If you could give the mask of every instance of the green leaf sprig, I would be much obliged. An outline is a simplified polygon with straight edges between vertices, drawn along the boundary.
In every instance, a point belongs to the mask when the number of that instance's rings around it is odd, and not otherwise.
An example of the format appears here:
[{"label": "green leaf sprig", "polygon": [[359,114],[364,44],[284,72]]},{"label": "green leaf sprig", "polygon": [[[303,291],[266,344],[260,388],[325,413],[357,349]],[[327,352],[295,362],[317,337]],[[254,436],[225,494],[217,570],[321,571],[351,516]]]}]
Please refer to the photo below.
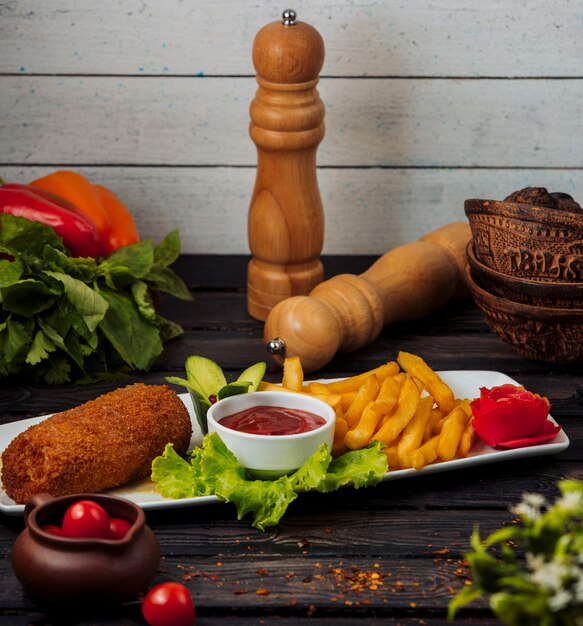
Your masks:
[{"label": "green leaf sprig", "polygon": [[583,483],[575,480],[564,480],[557,483],[562,495],[551,505],[540,494],[524,494],[522,502],[511,510],[520,517],[520,524],[501,528],[482,541],[476,528],[471,537],[472,552],[466,554],[474,579],[471,586],[463,588],[449,605],[448,617],[450,622],[461,608],[477,598],[488,596],[491,610],[506,626],[580,626],[583,622]]},{"label": "green leaf sprig", "polygon": [[154,292],[165,293],[186,300],[192,297],[182,280],[169,267],[181,253],[178,231],[170,232],[156,247],[150,239],[121,248],[105,259],[73,258],[53,230],[40,223],[2,213],[0,217],[0,378],[17,375],[40,383],[61,384],[73,381],[85,382],[116,377],[130,370],[148,370],[163,349],[164,342],[182,333],[181,327],[159,315],[154,304]]}]

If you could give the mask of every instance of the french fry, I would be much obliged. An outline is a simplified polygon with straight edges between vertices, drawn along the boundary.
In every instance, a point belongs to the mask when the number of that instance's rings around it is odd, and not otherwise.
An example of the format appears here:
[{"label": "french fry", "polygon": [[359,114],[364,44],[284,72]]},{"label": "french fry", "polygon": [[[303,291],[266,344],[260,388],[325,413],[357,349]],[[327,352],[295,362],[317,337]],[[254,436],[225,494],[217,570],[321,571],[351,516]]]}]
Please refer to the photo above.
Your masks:
[{"label": "french fry", "polygon": [[282,385],[262,380],[259,384],[258,391],[280,391],[293,392],[293,390],[282,386]]},{"label": "french fry", "polygon": [[332,449],[330,452],[331,456],[335,458],[347,452],[347,449],[344,443],[344,440],[336,437],[333,441]]},{"label": "french fry", "polygon": [[315,398],[319,399],[328,404],[334,409],[340,408],[342,399],[340,395],[334,394],[305,394],[310,395]]},{"label": "french fry", "polygon": [[338,381],[327,383],[326,384],[331,393],[339,394],[352,391],[357,391],[363,382],[370,376],[374,374],[380,383],[388,376],[393,376],[399,373],[399,367],[398,363],[394,361],[390,361],[376,368],[364,373]]},{"label": "french fry", "polygon": [[434,402],[432,396],[426,396],[420,399],[414,415],[402,432],[397,445],[397,455],[400,468],[404,468],[411,467],[411,463],[410,456],[413,451],[421,446],[426,424],[429,419]]},{"label": "french fry", "polygon": [[336,416],[334,436],[335,440],[337,438],[344,440],[345,437],[348,431],[348,425],[345,418],[344,418],[342,413],[336,410]]},{"label": "french fry", "polygon": [[320,382],[309,382],[308,387],[309,393],[316,394],[322,394],[331,393],[327,385]]},{"label": "french fry", "polygon": [[400,389],[405,381],[408,377],[406,372],[399,372],[399,373],[392,377],[398,385]]},{"label": "french fry", "polygon": [[437,405],[445,412],[451,411],[454,407],[454,395],[452,391],[432,369],[427,364],[421,357],[413,354],[401,351],[398,355],[397,361],[401,368],[411,376],[418,378],[423,381],[429,394],[433,396]]},{"label": "french fry", "polygon": [[[391,402],[393,398],[395,401],[392,407],[394,407],[396,403],[401,392],[403,386],[408,377],[406,373],[403,372],[398,375],[391,378],[391,382],[388,382],[386,386],[389,387],[394,398],[388,397],[386,392],[383,394],[386,401]],[[385,412],[378,428],[378,430],[386,423],[391,416],[393,409]],[[379,394],[380,397],[380,391]]]},{"label": "french fry", "polygon": [[425,383],[420,379],[414,376],[410,377],[412,378],[418,388],[418,389],[420,393],[424,391],[425,387]]},{"label": "french fry", "polygon": [[366,446],[370,440],[381,418],[381,414],[375,408],[377,401],[371,400],[362,412],[362,415],[356,426],[355,426],[347,432],[344,441],[346,447],[353,450],[360,449]]},{"label": "french fry", "polygon": [[409,378],[404,383],[395,409],[388,419],[373,436],[373,440],[378,440],[387,445],[393,445],[393,443],[412,418],[416,411],[419,401],[419,391],[413,380]]},{"label": "french fry", "polygon": [[340,406],[345,413],[356,395],[356,391],[341,393],[343,394],[332,394],[332,393],[326,384],[314,381],[307,384],[308,393],[320,396],[324,394],[328,394],[332,396],[341,396]]},{"label": "french fry", "polygon": [[414,469],[419,469],[431,463],[437,459],[437,447],[439,439],[439,435],[436,435],[427,441],[419,448],[411,453],[410,457],[411,465]]},{"label": "french fry", "polygon": [[351,391],[353,392],[347,392],[339,394],[341,398],[341,406],[343,411],[347,411],[350,405],[353,401],[355,397],[357,392],[355,391]]},{"label": "french fry", "polygon": [[472,410],[470,404],[471,401],[468,399],[456,399],[455,405],[462,407],[468,417],[472,417]]},{"label": "french fry", "polygon": [[284,360],[282,386],[286,387],[295,391],[302,391],[303,389],[304,374],[300,359],[299,357],[294,356],[292,357],[286,357]]},{"label": "french fry", "polygon": [[304,373],[298,356],[285,358],[281,386],[263,381],[259,387],[260,391],[273,390],[310,395],[329,404],[336,412],[336,423],[331,456],[337,457],[349,450],[361,449],[373,441],[381,441],[391,470],[409,468],[420,468],[437,461],[447,461],[468,455],[476,436],[472,425],[471,400],[455,398],[451,389],[420,356],[400,351],[396,361],[389,361],[367,372],[345,379],[328,383],[319,381],[304,382]]},{"label": "french fry", "polygon": [[346,419],[350,428],[352,428],[357,424],[359,419],[367,405],[377,397],[380,389],[379,381],[375,375],[370,375],[359,387],[353,400],[346,412]]},{"label": "french fry", "polygon": [[437,454],[440,459],[444,461],[449,461],[454,458],[464,429],[468,421],[468,417],[463,408],[458,406],[454,408],[451,412],[445,419],[439,435],[439,440],[437,446]]},{"label": "french fry", "polygon": [[387,377],[382,383],[377,397],[375,401],[375,409],[381,416],[389,413],[393,408],[397,402],[400,391],[400,384],[392,377]]},{"label": "french fry", "polygon": [[347,451],[344,441],[345,436],[348,431],[348,425],[344,416],[343,410],[339,407],[335,409],[336,417],[335,428],[332,449],[330,453],[334,457],[339,456]]},{"label": "french fry", "polygon": [[319,399],[325,402],[335,409],[340,406],[342,400],[342,396],[338,394],[325,393],[321,394],[312,394],[306,391],[296,391],[293,389],[273,383],[262,380],[258,387],[258,391],[280,391],[292,393],[298,393],[311,396]]},{"label": "french fry", "polygon": [[426,441],[435,435],[439,434],[440,426],[438,429],[438,424],[444,416],[440,408],[438,407],[433,407],[431,410],[429,419],[427,421],[423,440]]},{"label": "french fry", "polygon": [[461,436],[458,448],[458,452],[459,456],[463,458],[467,457],[475,439],[475,431],[472,424],[471,419],[465,426]]},{"label": "french fry", "polygon": [[397,446],[393,446],[385,447],[383,450],[387,458],[389,470],[399,469],[398,465]]}]

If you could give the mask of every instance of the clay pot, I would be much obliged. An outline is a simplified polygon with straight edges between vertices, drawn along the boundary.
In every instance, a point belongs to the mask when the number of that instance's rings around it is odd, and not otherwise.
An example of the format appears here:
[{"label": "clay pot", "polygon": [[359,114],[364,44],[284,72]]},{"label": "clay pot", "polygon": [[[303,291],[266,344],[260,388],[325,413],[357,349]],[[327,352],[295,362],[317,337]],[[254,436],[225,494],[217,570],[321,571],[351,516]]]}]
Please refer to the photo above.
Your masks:
[{"label": "clay pot", "polygon": [[466,265],[466,282],[477,305],[483,313],[490,328],[519,353],[529,359],[554,363],[567,364],[583,362],[583,309],[564,309],[531,305],[515,302],[493,295],[479,286],[473,279],[469,265]]},{"label": "clay pot", "polygon": [[474,245],[472,241],[467,246],[467,258],[473,280],[481,287],[495,296],[516,302],[538,306],[553,307],[564,309],[569,308],[583,308],[583,282],[572,283],[548,282],[538,281],[506,275],[485,265],[478,260],[474,250]]},{"label": "clay pot", "polygon": [[559,282],[572,282],[583,281],[583,221],[581,212],[569,211],[502,201],[470,199],[464,202],[465,213],[469,221],[475,245],[475,255],[481,263],[506,275],[542,281]]},{"label": "clay pot", "polygon": [[[48,494],[39,494],[30,499],[25,506],[25,529],[18,537],[13,547],[12,564],[17,578],[28,592],[51,604],[70,603],[78,604],[95,603],[117,603],[130,600],[146,588],[157,571],[160,559],[158,542],[150,528],[146,526],[144,512],[135,504],[122,498],[93,494],[79,494],[54,498]],[[120,540],[68,538],[51,534],[41,528],[48,523],[59,525],[65,512],[70,505],[82,499],[90,499],[103,506],[110,516],[124,519],[133,524],[125,536]]]}]

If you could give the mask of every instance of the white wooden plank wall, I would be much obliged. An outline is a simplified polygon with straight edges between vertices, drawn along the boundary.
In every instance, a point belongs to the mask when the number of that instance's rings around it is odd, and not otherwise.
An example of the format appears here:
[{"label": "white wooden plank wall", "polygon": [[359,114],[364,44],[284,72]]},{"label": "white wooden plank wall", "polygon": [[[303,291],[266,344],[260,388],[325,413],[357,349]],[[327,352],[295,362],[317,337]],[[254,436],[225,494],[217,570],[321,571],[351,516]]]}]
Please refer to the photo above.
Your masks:
[{"label": "white wooden plank wall", "polygon": [[[326,136],[318,151],[318,175],[326,216],[325,254],[378,254],[451,221],[464,219],[463,200],[472,197],[502,198],[521,186],[534,185],[569,193],[583,204],[583,3],[579,0],[334,0],[297,0],[289,5],[322,33],[327,51],[319,89],[326,108]],[[118,193],[134,213],[143,236],[158,240],[163,233],[179,226],[185,253],[248,253],[246,219],[255,173],[255,148],[247,134],[250,103],[257,88],[250,54],[254,35],[264,24],[279,19],[285,5],[266,0],[100,0],[0,0],[0,177],[21,183],[59,168],[75,168]]]}]

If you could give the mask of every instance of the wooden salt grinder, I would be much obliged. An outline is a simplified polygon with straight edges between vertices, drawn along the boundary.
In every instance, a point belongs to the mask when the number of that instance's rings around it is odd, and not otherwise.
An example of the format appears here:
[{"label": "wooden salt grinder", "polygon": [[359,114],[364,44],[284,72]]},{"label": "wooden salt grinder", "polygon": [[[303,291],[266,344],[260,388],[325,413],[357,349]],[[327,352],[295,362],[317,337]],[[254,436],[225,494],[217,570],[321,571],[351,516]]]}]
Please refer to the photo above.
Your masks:
[{"label": "wooden salt grinder", "polygon": [[385,324],[420,318],[438,309],[449,301],[466,293],[464,277],[465,251],[471,236],[470,226],[464,222],[456,222],[443,227],[414,242],[400,246],[384,254],[365,272],[359,276],[348,274],[338,275],[318,285],[309,295],[290,298],[274,307],[265,324],[264,337],[268,350],[281,365],[284,356],[299,356],[305,372],[311,372],[321,368],[330,361],[337,351],[349,352],[369,343],[379,335]]},{"label": "wooden salt grinder", "polygon": [[324,135],[324,106],[316,89],[324,58],[324,43],[319,33],[310,25],[296,21],[294,11],[283,12],[283,21],[268,24],[257,33],[253,47],[253,59],[259,87],[250,109],[250,135],[257,147],[258,159],[256,180],[248,216],[248,237],[252,258],[248,266],[247,289],[248,314],[257,319],[265,320],[273,306],[290,296],[306,294],[323,279],[323,269],[319,256],[323,245],[324,223],[323,211],[316,175],[316,150]]}]

